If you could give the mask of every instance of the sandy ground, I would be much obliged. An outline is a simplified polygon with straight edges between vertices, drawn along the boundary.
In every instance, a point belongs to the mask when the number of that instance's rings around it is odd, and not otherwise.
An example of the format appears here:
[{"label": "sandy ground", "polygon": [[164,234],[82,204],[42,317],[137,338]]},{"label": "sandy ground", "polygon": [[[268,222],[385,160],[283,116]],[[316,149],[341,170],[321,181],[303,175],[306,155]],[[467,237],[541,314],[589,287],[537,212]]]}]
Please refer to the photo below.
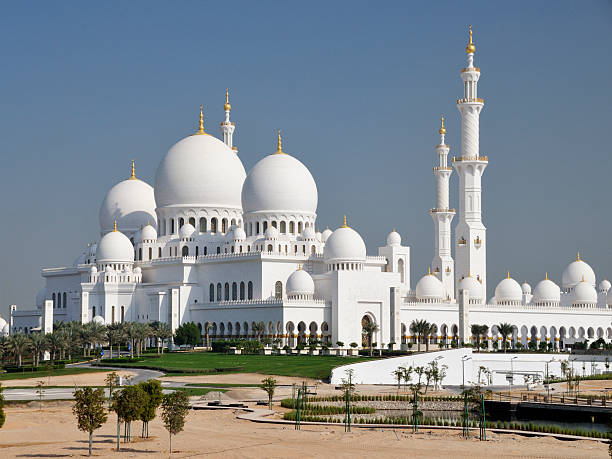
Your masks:
[{"label": "sandy ground", "polygon": [[[203,456],[225,458],[279,458],[297,456],[304,458],[325,456],[330,457],[361,457],[373,455],[377,457],[441,457],[464,458],[494,457],[583,458],[607,458],[607,445],[592,441],[561,441],[549,438],[530,438],[512,435],[490,434],[487,443],[475,439],[463,440],[454,432],[424,432],[412,434],[405,430],[354,429],[353,433],[344,433],[342,426],[304,426],[300,432],[289,426],[261,424],[237,419],[234,411],[191,411],[184,431],[173,439],[175,457]],[[69,402],[48,402],[40,412],[36,403],[29,407],[7,407],[7,422],[0,432],[0,446],[3,457],[55,457],[82,456],[87,454],[87,435],[77,430]],[[133,442],[122,446],[125,450],[120,454],[114,451],[116,426],[114,414],[110,414],[108,421],[96,434],[94,440],[94,455],[98,457],[137,457],[145,454],[150,457],[168,457],[169,443],[167,434],[158,417],[150,425],[151,438],[145,441],[138,438],[140,423],[133,423]]]},{"label": "sandy ground", "polygon": [[[70,375],[56,376],[37,378],[32,378],[0,381],[5,388],[14,387],[35,386],[38,381],[42,380],[49,386],[106,386],[105,379],[109,371],[101,371],[99,372],[94,372]],[[124,376],[133,376],[135,373],[128,371],[117,371],[118,374]]]}]

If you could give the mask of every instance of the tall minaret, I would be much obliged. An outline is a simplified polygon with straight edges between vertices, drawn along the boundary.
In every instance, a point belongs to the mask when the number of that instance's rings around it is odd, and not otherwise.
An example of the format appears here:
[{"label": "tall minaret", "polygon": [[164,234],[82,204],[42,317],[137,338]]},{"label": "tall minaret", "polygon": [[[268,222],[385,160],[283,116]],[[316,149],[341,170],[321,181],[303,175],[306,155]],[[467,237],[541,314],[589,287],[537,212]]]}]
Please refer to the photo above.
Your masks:
[{"label": "tall minaret", "polygon": [[441,118],[441,126],[439,130],[440,138],[440,144],[435,147],[438,157],[438,166],[433,168],[436,185],[436,208],[429,210],[434,222],[434,257],[432,263],[432,268],[434,273],[442,282],[446,291],[447,299],[453,300],[455,296],[454,287],[454,262],[451,251],[451,222],[455,214],[455,210],[449,207],[449,182],[452,168],[448,166],[448,160],[449,146],[445,144],[445,138],[446,130],[444,126],[444,115]]},{"label": "tall minaret", "polygon": [[469,32],[469,42],[466,48],[468,58],[467,67],[461,70],[461,76],[464,86],[464,98],[457,100],[457,106],[462,118],[462,136],[461,157],[453,157],[453,164],[457,171],[459,178],[459,217],[455,232],[456,244],[456,282],[466,276],[470,275],[481,282],[483,289],[483,295],[486,299],[486,229],[482,222],[481,216],[482,200],[481,179],[488,162],[488,158],[480,155],[479,146],[479,116],[485,102],[477,94],[477,86],[480,75],[480,69],[474,66],[473,61],[476,48],[472,40],[472,30],[470,25]]},{"label": "tall minaret", "polygon": [[231,105],[229,102],[229,91],[227,88],[226,93],[226,98],[224,106],[225,116],[225,120],[220,123],[220,127],[223,137],[223,142],[230,148],[237,152],[237,148],[233,147],[233,135],[235,128],[235,124],[230,121],[230,117]]}]

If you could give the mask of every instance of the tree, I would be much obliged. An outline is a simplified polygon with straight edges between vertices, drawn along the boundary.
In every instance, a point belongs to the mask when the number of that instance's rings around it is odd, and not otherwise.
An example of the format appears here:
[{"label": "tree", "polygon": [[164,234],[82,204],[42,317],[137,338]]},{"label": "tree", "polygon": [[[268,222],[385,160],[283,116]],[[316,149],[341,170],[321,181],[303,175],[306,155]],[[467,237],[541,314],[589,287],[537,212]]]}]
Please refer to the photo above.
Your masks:
[{"label": "tree", "polygon": [[413,334],[417,336],[417,347],[418,347],[417,351],[420,352],[420,347],[423,336],[427,334],[428,336],[431,324],[425,320],[413,320],[410,326],[410,330]]},{"label": "tree", "polygon": [[111,405],[113,397],[114,390],[117,384],[118,375],[116,371],[111,371],[113,372],[108,373],[105,379],[106,387],[108,387],[108,409],[110,410],[112,409]]},{"label": "tree", "polygon": [[18,333],[11,336],[8,343],[8,347],[10,351],[15,357],[18,367],[21,367],[22,363],[22,357],[30,348],[30,339],[23,333]]},{"label": "tree", "polygon": [[39,408],[42,412],[42,401],[44,397],[45,391],[45,381],[41,380],[37,382],[36,387],[37,388],[36,393],[38,394],[39,398]]},{"label": "tree", "polygon": [[371,357],[373,354],[373,336],[379,329],[378,325],[371,321],[367,321],[364,324],[362,328],[364,333],[366,333],[368,339],[369,353]]},{"label": "tree", "polygon": [[210,330],[212,329],[212,325],[211,323],[207,321],[205,324],[204,329],[205,327],[206,344],[206,346],[209,350],[210,348]]},{"label": "tree", "polygon": [[3,394],[3,388],[1,382],[0,385],[0,429],[4,424],[6,419],[6,415],[4,411],[4,407],[5,401]]},{"label": "tree", "polygon": [[487,333],[489,329],[490,328],[486,325],[471,324],[471,332],[474,337],[475,335],[476,341],[476,346],[478,350],[479,353],[480,351],[480,342],[482,335],[486,336]]},{"label": "tree", "polygon": [[77,423],[79,430],[89,433],[89,454],[91,457],[92,451],[93,432],[101,427],[107,421],[107,416],[104,407],[105,398],[103,389],[100,388],[94,389],[90,387],[85,387],[74,392],[75,403],[73,407],[73,412],[77,419]]},{"label": "tree", "polygon": [[33,366],[38,366],[40,362],[40,357],[42,353],[48,349],[48,342],[44,334],[40,333],[33,333],[30,338],[31,344],[31,348],[33,356]]},{"label": "tree", "polygon": [[175,391],[170,394],[164,395],[162,402],[162,417],[165,427],[169,433],[170,447],[170,453],[172,453],[172,436],[177,434],[183,431],[186,417],[189,411],[189,400],[186,392],[182,391]]},{"label": "tree", "polygon": [[513,333],[513,327],[511,324],[507,323],[503,322],[505,323],[501,323],[497,326],[499,334],[502,336],[504,353],[506,352],[507,346],[507,337]]},{"label": "tree", "polygon": [[269,405],[269,409],[272,410],[272,401],[277,383],[277,382],[278,381],[271,377],[270,377],[263,379],[261,382],[261,388],[267,393],[268,397]]},{"label": "tree", "polygon": [[402,381],[405,369],[405,367],[400,366],[392,372],[392,375],[396,378],[397,382],[397,385],[398,395],[400,390],[401,385],[401,381]]},{"label": "tree", "polygon": [[149,422],[155,418],[157,409],[161,404],[163,397],[161,382],[157,380],[150,380],[146,382],[140,382],[139,385],[145,395],[145,402],[139,419],[142,421],[142,432],[141,437],[145,438],[149,438]]},{"label": "tree", "polygon": [[188,322],[179,326],[176,331],[174,337],[174,341],[176,345],[189,345],[193,346],[197,345],[200,341],[200,334],[199,330],[197,326],[194,322]]},{"label": "tree", "polygon": [[146,396],[138,385],[134,386],[126,386],[115,396],[112,405],[112,409],[117,415],[117,450],[119,450],[120,427],[120,423],[124,421],[124,441],[131,441],[131,422],[139,419],[144,408],[145,400]]},{"label": "tree", "polygon": [[157,353],[160,354],[160,347],[161,349],[161,354],[163,354],[164,340],[172,337],[172,332],[170,327],[167,323],[163,322],[156,321],[151,324],[152,334],[156,339],[157,345]]},{"label": "tree", "polygon": [[257,340],[261,342],[261,336],[265,331],[265,323],[262,321],[253,324],[252,331],[256,334],[257,338]]},{"label": "tree", "polygon": [[435,324],[431,324],[427,322],[424,326],[424,332],[426,348],[426,351],[429,351],[430,336],[433,334],[437,333],[438,329],[436,325]]}]

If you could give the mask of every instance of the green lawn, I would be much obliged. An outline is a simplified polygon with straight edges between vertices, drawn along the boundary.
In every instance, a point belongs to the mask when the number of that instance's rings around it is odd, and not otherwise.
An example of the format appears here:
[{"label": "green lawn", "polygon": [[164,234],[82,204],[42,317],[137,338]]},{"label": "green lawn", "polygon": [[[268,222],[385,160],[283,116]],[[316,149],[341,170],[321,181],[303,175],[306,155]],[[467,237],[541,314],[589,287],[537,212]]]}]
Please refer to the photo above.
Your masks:
[{"label": "green lawn", "polygon": [[65,368],[63,369],[56,369],[49,371],[28,371],[12,373],[6,373],[0,374],[0,381],[7,380],[37,378],[41,379],[49,376],[55,376],[70,375],[104,371],[108,370],[103,370],[87,368]]},{"label": "green lawn", "polygon": [[[355,363],[366,358],[349,358],[330,356],[319,356],[297,355],[286,356],[244,355],[232,355],[207,352],[192,352],[188,353],[168,353],[159,358],[145,359],[141,362],[120,364],[112,363],[113,366],[153,367],[170,373],[174,370],[186,369],[191,370],[210,370],[228,368],[232,368],[231,372],[246,372],[276,375],[306,377],[324,379],[330,376],[332,368],[343,365]],[[241,370],[235,370],[238,366]]]},{"label": "green lawn", "polygon": [[189,387],[187,388],[169,388],[171,389],[186,392],[188,396],[200,396],[205,395],[210,392],[225,392],[227,391],[222,389],[204,388],[197,388]]}]

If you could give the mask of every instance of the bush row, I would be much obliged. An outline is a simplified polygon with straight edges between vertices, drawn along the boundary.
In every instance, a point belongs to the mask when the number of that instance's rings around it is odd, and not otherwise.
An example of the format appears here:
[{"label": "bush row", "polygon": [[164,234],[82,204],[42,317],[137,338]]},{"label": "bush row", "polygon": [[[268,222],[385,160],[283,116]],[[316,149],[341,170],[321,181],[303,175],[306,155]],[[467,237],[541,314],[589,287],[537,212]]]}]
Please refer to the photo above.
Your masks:
[{"label": "bush row", "polygon": [[33,372],[46,371],[49,369],[61,369],[65,368],[65,363],[56,361],[56,363],[47,365],[29,366],[24,366],[20,367],[14,366],[6,366],[2,369],[7,373],[22,373]]},{"label": "bush row", "polygon": [[[306,403],[302,408],[302,412],[314,415],[318,414],[323,415],[328,415],[343,414],[347,412],[345,406],[316,405]],[[376,412],[376,409],[372,407],[367,407],[351,406],[351,413],[356,414],[372,414]],[[280,402],[282,407],[295,409],[291,399],[286,399]]]},{"label": "bush row", "polygon": [[[400,401],[411,402],[414,397],[411,395],[371,395],[351,394],[351,401],[357,402],[362,401]],[[464,400],[462,396],[427,396],[419,395],[418,401],[462,401]],[[312,402],[317,401],[326,402],[330,401],[331,402],[344,401],[344,395],[335,395],[333,396],[323,396],[309,397],[308,400]]]}]

